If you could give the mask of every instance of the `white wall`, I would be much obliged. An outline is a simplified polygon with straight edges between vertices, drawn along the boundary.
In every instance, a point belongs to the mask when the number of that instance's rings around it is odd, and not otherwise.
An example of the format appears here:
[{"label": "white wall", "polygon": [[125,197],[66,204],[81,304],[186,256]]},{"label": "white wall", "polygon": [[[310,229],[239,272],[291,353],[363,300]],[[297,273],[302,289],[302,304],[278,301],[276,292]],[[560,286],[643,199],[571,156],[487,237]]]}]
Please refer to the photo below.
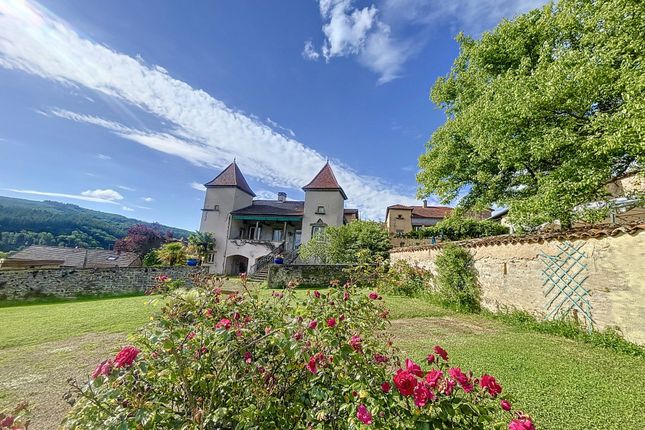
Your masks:
[{"label": "white wall", "polygon": [[[328,226],[339,226],[343,224],[344,208],[344,200],[342,194],[336,190],[325,191],[321,190],[310,190],[305,192],[304,214],[302,228],[302,243],[306,243],[311,237],[312,227],[319,219]],[[324,206],[325,214],[316,214],[318,206]]]}]

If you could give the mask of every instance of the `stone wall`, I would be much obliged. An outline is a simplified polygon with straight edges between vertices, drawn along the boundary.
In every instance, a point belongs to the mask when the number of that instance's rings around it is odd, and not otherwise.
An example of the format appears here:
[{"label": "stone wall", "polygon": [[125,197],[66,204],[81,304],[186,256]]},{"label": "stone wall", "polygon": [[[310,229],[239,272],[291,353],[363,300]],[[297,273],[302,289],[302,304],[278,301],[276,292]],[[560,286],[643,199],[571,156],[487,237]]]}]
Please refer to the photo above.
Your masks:
[{"label": "stone wall", "polygon": [[[546,236],[515,239],[463,241],[459,244],[468,248],[474,257],[482,298],[482,306],[493,311],[501,309],[514,309],[527,311],[539,317],[544,317],[547,303],[545,296],[543,270],[546,266],[542,254],[555,255],[559,252],[557,245],[567,242],[575,246],[581,245],[580,249],[585,255],[583,262],[587,266],[582,286],[589,291],[593,326],[600,329],[610,326],[617,326],[628,340],[645,345],[645,225],[641,225],[581,234],[554,233]],[[401,260],[435,271],[434,260],[441,251],[442,245],[396,249],[391,252],[392,261]]]},{"label": "stone wall", "polygon": [[331,280],[338,280],[343,284],[349,277],[343,272],[347,265],[309,265],[297,264],[295,265],[270,265],[267,280],[270,288],[283,288],[287,286],[290,281],[296,281],[300,287],[316,287],[321,288],[328,287]]},{"label": "stone wall", "polygon": [[156,284],[155,278],[160,275],[167,275],[174,279],[183,279],[190,283],[192,275],[208,272],[206,268],[182,266],[172,267],[110,268],[94,269],[60,268],[54,269],[0,270],[0,300],[21,300],[40,297],[52,297],[69,298],[92,295],[114,295],[134,293],[142,293]]}]

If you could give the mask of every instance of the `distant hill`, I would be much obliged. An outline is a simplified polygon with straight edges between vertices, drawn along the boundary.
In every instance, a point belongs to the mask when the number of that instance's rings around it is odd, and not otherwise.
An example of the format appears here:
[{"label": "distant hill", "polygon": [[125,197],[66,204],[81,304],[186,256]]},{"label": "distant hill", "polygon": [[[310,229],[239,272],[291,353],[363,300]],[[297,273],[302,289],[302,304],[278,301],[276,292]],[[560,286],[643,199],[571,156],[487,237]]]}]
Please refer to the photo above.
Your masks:
[{"label": "distant hill", "polygon": [[[41,202],[0,196],[0,251],[9,251],[18,250],[30,245],[44,245],[97,248],[108,249],[118,239],[124,237],[127,233],[128,228],[136,224],[144,224],[152,226],[153,224],[119,215],[86,209],[76,205],[50,201]],[[186,230],[155,224],[163,232],[170,230],[176,238],[186,237],[191,233]]]}]

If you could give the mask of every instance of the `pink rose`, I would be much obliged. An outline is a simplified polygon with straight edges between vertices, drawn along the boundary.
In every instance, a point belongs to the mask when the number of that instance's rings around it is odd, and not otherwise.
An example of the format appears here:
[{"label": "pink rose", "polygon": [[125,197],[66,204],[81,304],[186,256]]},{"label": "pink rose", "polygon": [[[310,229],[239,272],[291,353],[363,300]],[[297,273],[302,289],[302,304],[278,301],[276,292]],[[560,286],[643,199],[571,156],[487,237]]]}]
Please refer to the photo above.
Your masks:
[{"label": "pink rose", "polygon": [[389,359],[387,356],[377,353],[374,356],[374,358],[375,362],[380,363],[385,363],[389,361]]},{"label": "pink rose", "polygon": [[131,365],[136,358],[140,351],[140,350],[135,347],[131,346],[127,346],[122,348],[122,349],[116,356],[114,360],[114,366],[117,368],[127,367]]},{"label": "pink rose", "polygon": [[317,320],[313,320],[309,323],[308,328],[314,330],[312,329],[316,329],[317,325]]},{"label": "pink rose", "polygon": [[372,424],[372,416],[365,405],[364,404],[360,404],[357,410],[356,416],[363,424],[370,425]]},{"label": "pink rose", "polygon": [[443,375],[443,372],[439,370],[433,369],[431,371],[426,374],[425,378],[428,385],[432,388],[436,388]]},{"label": "pink rose", "polygon": [[91,376],[92,379],[96,379],[100,376],[108,376],[111,372],[113,365],[112,361],[113,360],[109,359],[100,363],[95,369]]},{"label": "pink rose", "polygon": [[11,416],[6,416],[4,419],[0,420],[0,428],[10,428],[13,424],[15,419]]},{"label": "pink rose", "polygon": [[343,298],[344,301],[347,301],[349,298],[349,293],[348,291],[344,291]]},{"label": "pink rose", "polygon": [[444,382],[443,393],[447,396],[451,396],[456,385],[455,381],[451,379],[445,379]]},{"label": "pink rose", "polygon": [[369,297],[371,300],[375,300],[379,299],[379,296],[377,292],[370,292],[369,295]]},{"label": "pink rose", "polygon": [[420,367],[420,366],[410,359],[408,358],[405,360],[407,371],[414,375],[418,377],[422,377],[425,375]]},{"label": "pink rose", "polygon": [[416,406],[420,408],[426,405],[430,401],[434,400],[436,397],[428,388],[421,384],[416,386],[414,393],[414,401]]},{"label": "pink rose", "polygon": [[349,342],[350,345],[355,351],[362,352],[362,338],[359,336],[352,336]]},{"label": "pink rose", "polygon": [[441,357],[444,361],[448,361],[448,353],[442,348],[438,345],[437,344],[434,348],[434,352]]},{"label": "pink rose", "polygon": [[313,292],[315,298],[320,298],[321,296],[320,292],[317,290],[315,290],[314,293]]},{"label": "pink rose", "polygon": [[474,387],[470,379],[467,375],[462,372],[460,368],[450,368],[448,372],[451,377],[456,381],[457,381],[462,388],[466,393],[471,393]]},{"label": "pink rose", "polygon": [[501,408],[506,411],[510,411],[512,407],[511,403],[509,401],[505,400],[501,400],[500,403]]},{"label": "pink rose", "polygon": [[221,319],[215,326],[216,329],[220,329],[223,328],[226,330],[230,329],[231,325],[231,321],[230,320],[225,318],[226,319]]},{"label": "pink rose", "polygon": [[336,324],[336,319],[332,317],[332,318],[327,319],[326,324],[327,322],[327,326],[331,328],[335,327],[337,323]]},{"label": "pink rose", "polygon": [[435,361],[436,359],[434,355],[430,354],[429,354],[426,359],[429,365],[432,365]]},{"label": "pink rose", "polygon": [[512,420],[508,427],[509,430],[535,430],[535,426],[529,417],[524,416],[516,419]]},{"label": "pink rose", "polygon": [[309,360],[306,366],[309,371],[313,374],[316,374],[317,372],[317,358],[316,356],[312,356]]},{"label": "pink rose", "polygon": [[244,361],[248,364],[250,364],[252,361],[252,353],[248,351],[244,353]]},{"label": "pink rose", "polygon": [[381,388],[384,393],[389,393],[391,389],[391,385],[388,381],[385,382],[381,384]]}]

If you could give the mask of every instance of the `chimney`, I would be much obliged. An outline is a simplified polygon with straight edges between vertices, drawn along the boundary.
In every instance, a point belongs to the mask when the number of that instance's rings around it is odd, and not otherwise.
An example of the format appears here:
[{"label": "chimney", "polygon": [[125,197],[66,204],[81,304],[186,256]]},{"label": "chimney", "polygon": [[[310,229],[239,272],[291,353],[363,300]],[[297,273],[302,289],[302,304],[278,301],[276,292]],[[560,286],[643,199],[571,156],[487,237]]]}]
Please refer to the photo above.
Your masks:
[{"label": "chimney", "polygon": [[427,208],[427,200],[424,199],[423,202],[423,207],[426,208]]},{"label": "chimney", "polygon": [[287,194],[284,192],[278,192],[278,201],[281,202],[285,202],[287,197]]}]

